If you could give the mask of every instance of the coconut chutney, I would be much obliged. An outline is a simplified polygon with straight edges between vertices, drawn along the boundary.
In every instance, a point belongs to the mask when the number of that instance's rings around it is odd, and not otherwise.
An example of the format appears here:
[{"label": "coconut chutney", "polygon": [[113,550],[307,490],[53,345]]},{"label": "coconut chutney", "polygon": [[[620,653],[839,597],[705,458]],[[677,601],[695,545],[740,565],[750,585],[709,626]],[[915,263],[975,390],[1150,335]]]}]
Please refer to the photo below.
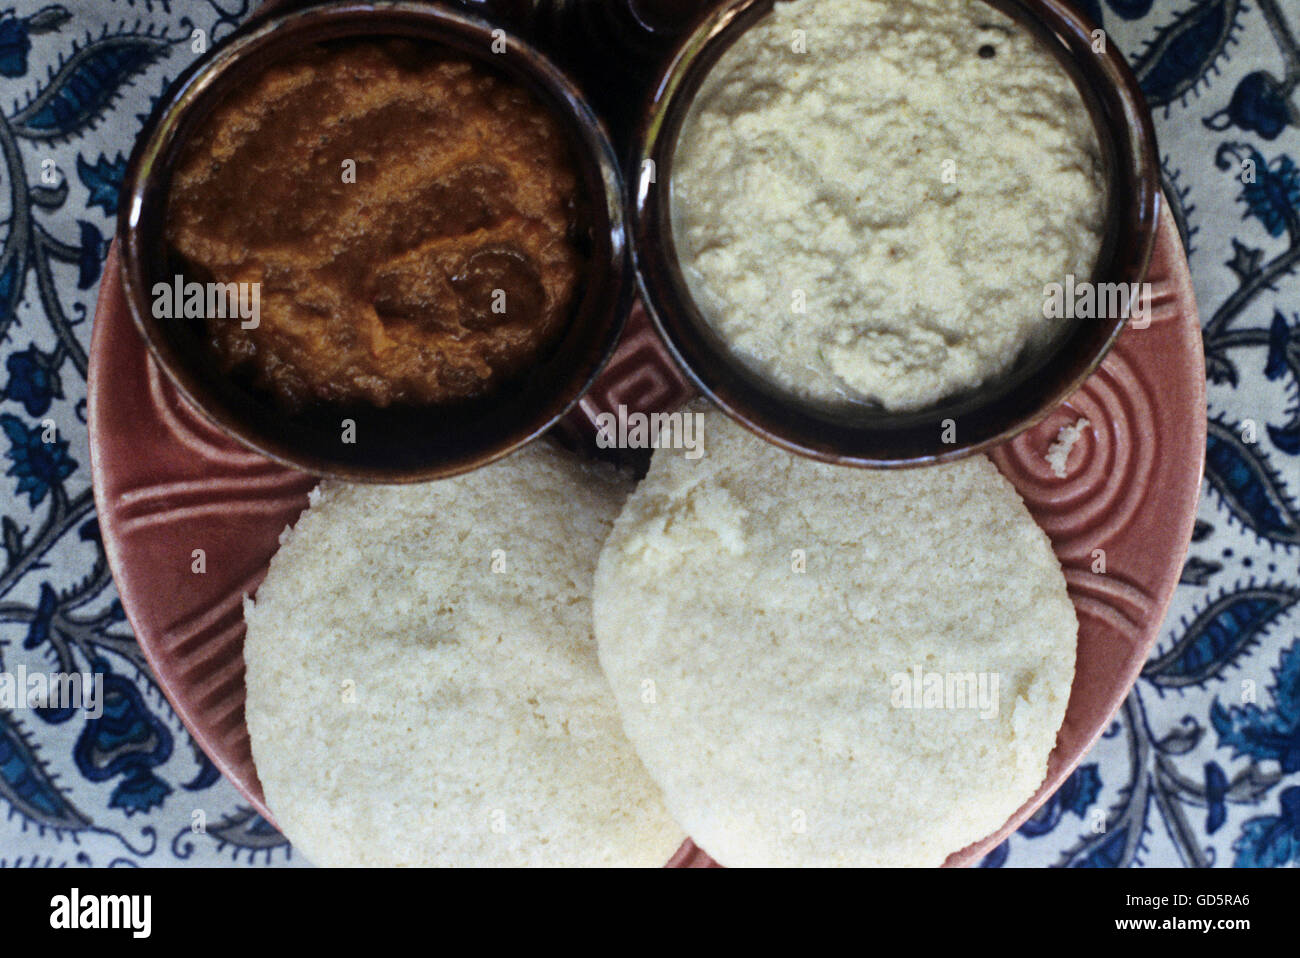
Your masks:
[{"label": "coconut chutney", "polygon": [[1104,221],[1105,194],[1097,135],[1081,95],[1050,51],[1007,16],[978,0],[789,0],[741,36],[709,73],[682,127],[670,174],[674,239],[689,291],[704,316],[738,356],[788,391],[817,401],[875,403],[891,410],[917,410],[1006,374],[1026,348],[1048,345],[1065,324],[1043,317],[1043,286],[1072,274],[1085,281],[1094,268]]}]

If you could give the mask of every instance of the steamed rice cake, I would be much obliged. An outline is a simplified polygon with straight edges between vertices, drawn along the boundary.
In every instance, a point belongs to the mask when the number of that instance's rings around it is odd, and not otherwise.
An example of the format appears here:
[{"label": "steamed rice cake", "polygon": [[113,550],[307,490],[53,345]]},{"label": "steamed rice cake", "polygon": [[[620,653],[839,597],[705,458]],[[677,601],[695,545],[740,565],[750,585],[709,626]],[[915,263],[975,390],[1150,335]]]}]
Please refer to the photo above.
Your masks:
[{"label": "steamed rice cake", "polygon": [[593,604],[600,659],[614,689],[627,732],[675,818],[707,853],[727,866],[938,866],[950,854],[998,829],[1041,785],[1065,712],[1074,673],[1077,622],[1057,559],[1016,492],[984,456],[908,471],[873,471],[833,466],[790,455],[712,411],[706,414],[704,458],[689,460],[671,448],[656,451],[647,477],[629,498],[599,559]]},{"label": "steamed rice cake", "polygon": [[277,554],[255,600],[246,603],[247,720],[255,762],[269,806],[282,830],[317,865],[661,866],[685,839],[623,734],[610,691],[597,662],[590,613],[591,578],[598,552],[627,491],[627,482],[612,471],[581,463],[541,442],[502,461],[456,479],[406,486],[323,484]]}]

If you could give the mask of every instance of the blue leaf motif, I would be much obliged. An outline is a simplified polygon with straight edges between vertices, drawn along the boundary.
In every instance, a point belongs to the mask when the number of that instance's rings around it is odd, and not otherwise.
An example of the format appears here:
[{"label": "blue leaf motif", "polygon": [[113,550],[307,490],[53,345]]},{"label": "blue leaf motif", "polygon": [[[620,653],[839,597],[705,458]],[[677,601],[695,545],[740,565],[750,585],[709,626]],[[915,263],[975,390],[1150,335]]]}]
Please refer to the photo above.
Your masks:
[{"label": "blue leaf motif", "polygon": [[1148,662],[1141,676],[1161,688],[1179,688],[1201,683],[1216,676],[1259,639],[1271,624],[1300,601],[1300,591],[1287,588],[1249,585],[1220,595],[1197,614],[1169,650]]},{"label": "blue leaf motif", "polygon": [[22,294],[23,280],[26,270],[26,265],[20,252],[16,251],[4,264],[0,272],[0,334],[14,318],[17,304]]},{"label": "blue leaf motif", "polygon": [[32,747],[19,730],[10,712],[0,709],[0,796],[25,818],[41,827],[75,831],[86,828],[91,822],[67,801],[51,780]]},{"label": "blue leaf motif", "polygon": [[1277,380],[1284,374],[1287,367],[1286,360],[1286,348],[1290,330],[1285,318],[1279,310],[1275,310],[1270,326],[1269,341],[1265,373],[1266,377],[1270,380]]},{"label": "blue leaf motif", "polygon": [[0,75],[12,78],[19,77],[27,73],[27,58],[31,48],[28,27],[24,21],[16,18],[8,14],[0,22]]},{"label": "blue leaf motif", "polygon": [[1211,419],[1208,423],[1205,474],[1210,486],[1219,496],[1234,518],[1263,538],[1282,544],[1300,544],[1300,518],[1291,505],[1277,476],[1256,444],[1245,444],[1235,431],[1220,421]]},{"label": "blue leaf motif", "polygon": [[1134,70],[1151,107],[1166,106],[1180,99],[1195,88],[1223,53],[1234,28],[1241,0],[1205,0],[1187,8],[1168,25],[1160,30],[1154,39],[1134,62]]},{"label": "blue leaf motif", "polygon": [[268,822],[249,807],[238,811],[227,819],[208,829],[209,833],[224,845],[232,845],[243,850],[268,852],[273,849],[288,847],[288,840]]},{"label": "blue leaf motif", "polygon": [[108,244],[98,229],[89,221],[78,221],[80,232],[80,242],[78,262],[79,276],[78,289],[89,289],[98,281],[103,261],[108,249]]},{"label": "blue leaf motif", "polygon": [[44,442],[41,428],[28,429],[22,421],[11,414],[2,414],[0,418],[0,426],[10,442],[10,449],[7,455],[12,464],[6,474],[18,477],[17,493],[28,495],[30,505],[34,507],[42,501],[53,487],[61,487],[62,482],[75,471],[78,463],[67,454],[68,440],[55,438],[52,442]]},{"label": "blue leaf motif", "polygon": [[40,140],[53,140],[70,136],[88,129],[103,115],[123,86],[150,65],[169,54],[172,41],[160,36],[106,34],[76,49],[55,73],[48,83],[11,121],[14,133],[22,137]]},{"label": "blue leaf motif", "polygon": [[57,595],[49,583],[42,583],[35,616],[29,625],[27,635],[23,643],[23,649],[33,649],[49,641],[50,627],[57,605]]},{"label": "blue leaf motif", "polygon": [[1207,809],[1206,826],[1207,833],[1213,835],[1226,821],[1226,797],[1228,786],[1226,775],[1217,762],[1206,762],[1205,767],[1205,793]]},{"label": "blue leaf motif", "polygon": [[1287,230],[1288,223],[1295,218],[1296,209],[1300,207],[1300,173],[1289,155],[1280,155],[1271,165],[1256,151],[1251,152],[1255,171],[1254,181],[1244,184],[1242,195],[1247,207],[1246,218],[1254,217],[1262,223],[1270,236],[1279,237]]},{"label": "blue leaf motif", "polygon": [[1270,689],[1274,702],[1273,708],[1263,709],[1254,703],[1225,707],[1216,698],[1211,707],[1210,720],[1219,737],[1219,747],[1232,747],[1234,757],[1244,756],[1259,761],[1277,761],[1286,775],[1300,770],[1300,641],[1282,653],[1278,666],[1274,671],[1276,681]]},{"label": "blue leaf motif", "polygon": [[1237,854],[1234,864],[1238,867],[1282,867],[1300,863],[1300,787],[1289,787],[1280,794],[1280,813],[1275,816],[1259,816],[1246,821],[1240,836],[1233,846]]},{"label": "blue leaf motif", "polygon": [[38,417],[44,415],[49,409],[54,399],[64,397],[61,381],[52,356],[43,353],[34,344],[25,350],[11,353],[5,363],[9,376],[3,392],[4,398],[21,403],[29,416]]},{"label": "blue leaf motif", "polygon": [[128,161],[122,153],[118,153],[115,159],[110,162],[102,152],[93,166],[80,156],[77,157],[77,172],[79,178],[89,191],[90,195],[87,200],[87,208],[98,204],[108,216],[116,216],[118,205],[118,197]]}]

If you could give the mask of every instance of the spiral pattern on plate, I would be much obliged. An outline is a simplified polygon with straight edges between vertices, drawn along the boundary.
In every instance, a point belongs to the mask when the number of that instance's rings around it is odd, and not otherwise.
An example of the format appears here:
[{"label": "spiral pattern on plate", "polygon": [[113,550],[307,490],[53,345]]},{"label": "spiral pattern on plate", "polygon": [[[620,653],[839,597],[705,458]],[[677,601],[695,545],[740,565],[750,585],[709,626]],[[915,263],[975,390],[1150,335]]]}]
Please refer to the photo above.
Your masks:
[{"label": "spiral pattern on plate", "polygon": [[[1140,508],[1149,491],[1148,485],[1159,450],[1151,388],[1127,357],[1123,339],[1098,370],[1070,400],[1039,425],[993,451],[992,458],[1020,492],[1031,512],[1048,534],[1062,560],[1084,558],[1111,540]],[[1068,457],[1064,477],[1054,475],[1045,454],[1061,427],[1082,418],[1090,423]],[[1141,332],[1133,329],[1125,336],[1141,336]]]}]

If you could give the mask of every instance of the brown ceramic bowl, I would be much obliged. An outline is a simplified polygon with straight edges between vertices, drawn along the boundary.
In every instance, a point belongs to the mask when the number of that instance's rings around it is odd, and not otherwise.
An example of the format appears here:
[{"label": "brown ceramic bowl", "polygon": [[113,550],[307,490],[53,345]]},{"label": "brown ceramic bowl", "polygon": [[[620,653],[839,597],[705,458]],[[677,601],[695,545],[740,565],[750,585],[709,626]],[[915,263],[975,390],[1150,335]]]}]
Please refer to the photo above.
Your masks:
[{"label": "brown ceramic bowl", "polygon": [[[876,467],[920,465],[957,458],[1002,443],[1037,423],[1074,392],[1099,365],[1125,325],[1125,318],[1075,321],[1049,350],[1020,362],[1008,375],[976,390],[919,411],[893,413],[864,406],[833,407],[799,399],[765,379],[734,356],[699,313],[679,268],[671,224],[669,188],[677,139],[692,102],[708,72],[739,35],[771,12],[775,0],[731,0],[714,9],[680,42],[654,88],[640,127],[634,159],[639,171],[655,170],[654,182],[643,172],[630,199],[634,256],[646,306],[677,361],[711,399],[748,428],[789,450],[831,462]],[[1142,282],[1146,274],[1158,225],[1159,181],[1153,124],[1135,78],[1111,43],[1100,54],[1092,52],[1092,28],[1062,0],[985,0],[1026,27],[1057,56],[1077,86],[1092,115],[1103,157],[1108,203],[1103,242],[1092,282]],[[956,442],[944,443],[944,420],[956,422]]]},{"label": "brown ceramic bowl", "polygon": [[[613,147],[582,94],[552,62],[521,40],[507,34],[506,53],[490,53],[494,26],[473,16],[426,4],[401,2],[340,2],[262,17],[252,21],[179,77],[163,98],[136,145],[125,178],[119,225],[123,287],[132,316],[157,362],[185,396],[213,422],[242,443],[278,461],[312,473],[363,481],[415,481],[458,474],[499,458],[546,430],[583,395],[612,351],[635,289],[624,231],[622,183]],[[222,374],[202,340],[201,322],[155,319],[151,310],[153,284],[173,279],[164,231],[170,172],[184,143],[224,94],[278,58],[314,43],[346,37],[411,37],[476,59],[533,91],[567,130],[587,207],[581,239],[589,259],[569,324],[561,338],[520,376],[481,398],[454,404],[419,407],[327,407],[288,415],[269,397]],[[342,443],[342,419],[355,419],[355,444]]]}]

